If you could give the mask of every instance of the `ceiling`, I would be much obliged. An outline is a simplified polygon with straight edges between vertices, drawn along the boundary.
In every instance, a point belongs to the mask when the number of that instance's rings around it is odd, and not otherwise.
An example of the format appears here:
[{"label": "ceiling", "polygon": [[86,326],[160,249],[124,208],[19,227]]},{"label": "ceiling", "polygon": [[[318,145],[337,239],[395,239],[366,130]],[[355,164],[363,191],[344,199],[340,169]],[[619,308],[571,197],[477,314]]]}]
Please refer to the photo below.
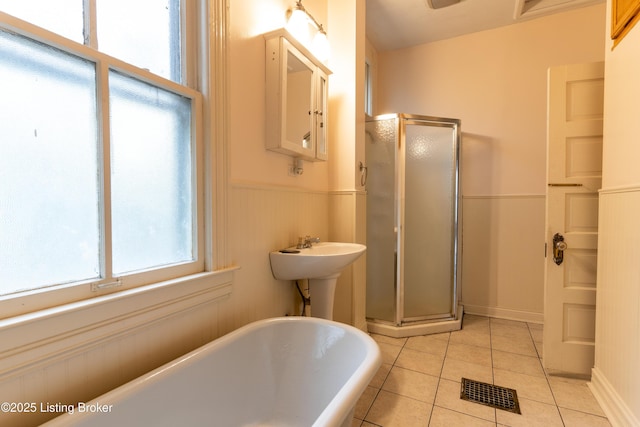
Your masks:
[{"label": "ceiling", "polygon": [[454,37],[466,34],[513,24],[521,21],[567,10],[573,8],[582,7],[604,2],[606,0],[462,0],[458,3],[437,9],[429,8],[427,0],[366,0],[366,30],[368,38],[378,51],[392,50]]}]

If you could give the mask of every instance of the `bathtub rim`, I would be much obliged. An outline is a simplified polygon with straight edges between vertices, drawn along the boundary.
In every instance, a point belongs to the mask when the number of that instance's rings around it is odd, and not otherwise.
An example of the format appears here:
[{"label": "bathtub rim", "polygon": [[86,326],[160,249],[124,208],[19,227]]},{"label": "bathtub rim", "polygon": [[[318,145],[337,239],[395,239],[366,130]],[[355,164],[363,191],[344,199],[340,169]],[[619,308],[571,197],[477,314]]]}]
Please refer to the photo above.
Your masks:
[{"label": "bathtub rim", "polygon": [[[138,388],[149,387],[169,376],[172,369],[178,369],[183,365],[196,362],[204,358],[215,348],[224,346],[227,342],[235,340],[256,330],[265,328],[274,323],[307,323],[342,328],[357,338],[365,346],[365,356],[358,366],[351,374],[315,420],[312,426],[316,427],[325,426],[341,426],[352,413],[358,400],[379,368],[382,362],[381,350],[372,337],[365,332],[348,324],[326,319],[301,316],[285,316],[281,317],[266,318],[254,321],[238,328],[131,380],[86,402],[87,405],[98,404],[116,405],[130,396],[135,394]],[[66,426],[68,421],[81,422],[96,415],[91,413],[80,413],[76,412],[72,414],[61,414],[41,425],[46,427]]]}]

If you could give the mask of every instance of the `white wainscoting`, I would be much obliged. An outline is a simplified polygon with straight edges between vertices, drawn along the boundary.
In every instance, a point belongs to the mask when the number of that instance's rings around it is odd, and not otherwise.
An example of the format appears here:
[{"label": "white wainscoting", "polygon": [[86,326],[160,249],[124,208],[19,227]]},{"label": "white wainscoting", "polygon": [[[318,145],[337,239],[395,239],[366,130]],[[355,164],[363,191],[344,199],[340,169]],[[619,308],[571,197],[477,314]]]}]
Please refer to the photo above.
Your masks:
[{"label": "white wainscoting", "polygon": [[[324,192],[260,184],[234,182],[230,192],[230,247],[233,264],[241,266],[234,279],[234,293],[229,305],[224,307],[223,330],[229,331],[257,319],[288,314],[300,314],[300,307],[295,304],[297,292],[291,282],[278,281],[272,277],[268,256],[269,252],[297,244],[298,237],[308,235],[320,237],[324,241],[342,241],[366,243],[366,196],[363,192],[353,191]],[[365,256],[344,271],[339,279],[334,307],[334,319],[366,329],[365,312]]]},{"label": "white wainscoting", "polygon": [[231,295],[233,273],[232,269],[218,272],[196,275],[187,280],[175,280],[134,289],[0,321],[0,394],[2,402],[35,403],[38,409],[35,413],[0,412],[0,426],[36,426],[57,414],[40,411],[40,404],[75,404],[87,401],[167,362],[219,336],[218,323],[219,306]]},{"label": "white wainscoting", "polygon": [[[366,244],[366,193],[359,191],[340,191],[329,193],[329,241],[352,242]],[[334,320],[350,324],[364,331],[367,329],[366,316],[366,251],[365,254],[353,264],[345,268],[338,280],[334,304]]]},{"label": "white wainscoting", "polygon": [[[296,244],[298,236],[311,235],[327,240],[329,236],[329,195],[325,192],[237,183],[230,186],[228,243],[230,263],[239,267],[208,275],[186,283],[170,282],[120,293],[115,293],[88,303],[78,303],[29,316],[0,321],[0,393],[1,401],[76,404],[93,398],[243,325],[263,318],[295,313],[295,293],[292,284],[275,280],[271,274],[268,252]],[[56,415],[38,412],[33,414],[0,413],[0,426],[35,426]]]},{"label": "white wainscoting", "polygon": [[463,196],[462,223],[462,303],[465,313],[477,314],[523,321],[542,323],[544,310],[544,291],[545,195],[509,195]]},{"label": "white wainscoting", "polygon": [[640,185],[631,187],[606,189],[600,191],[597,298],[596,303],[596,332],[595,365],[592,374],[591,389],[613,426],[640,426],[640,357]]},{"label": "white wainscoting", "polygon": [[234,292],[229,304],[224,306],[221,326],[224,331],[228,332],[253,321],[264,318],[295,314],[300,314],[299,307],[294,305],[297,293],[291,281],[280,281],[273,278],[268,253],[297,244],[298,237],[310,235],[326,241],[329,235],[328,228],[328,219],[329,213],[327,192],[315,191],[269,185],[234,182],[229,193],[230,212],[229,219],[229,247],[232,264],[240,266],[234,277]]}]

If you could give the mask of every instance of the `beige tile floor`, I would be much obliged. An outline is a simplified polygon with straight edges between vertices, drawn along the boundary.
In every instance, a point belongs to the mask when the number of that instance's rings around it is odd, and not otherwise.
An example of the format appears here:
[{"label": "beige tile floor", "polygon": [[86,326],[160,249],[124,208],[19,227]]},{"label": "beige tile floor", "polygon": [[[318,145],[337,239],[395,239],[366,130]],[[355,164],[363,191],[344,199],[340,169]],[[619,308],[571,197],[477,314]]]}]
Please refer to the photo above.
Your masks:
[{"label": "beige tile floor", "polygon": [[[568,427],[611,426],[588,388],[587,381],[548,376],[543,369],[540,358],[542,354],[542,325],[469,315],[464,315],[463,330],[447,333],[398,339],[379,335],[372,335],[379,345],[383,356],[383,364],[357,404],[353,426],[369,427],[456,426],[563,426]],[[521,415],[461,400],[460,395],[461,377],[515,389],[520,403]]]}]

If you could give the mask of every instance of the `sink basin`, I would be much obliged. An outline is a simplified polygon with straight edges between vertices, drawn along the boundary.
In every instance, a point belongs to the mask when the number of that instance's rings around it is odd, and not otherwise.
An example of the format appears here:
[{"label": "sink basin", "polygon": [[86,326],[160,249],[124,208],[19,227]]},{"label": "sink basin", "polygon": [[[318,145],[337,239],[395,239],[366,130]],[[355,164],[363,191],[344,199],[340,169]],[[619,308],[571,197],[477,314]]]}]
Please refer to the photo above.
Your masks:
[{"label": "sink basin", "polygon": [[273,276],[280,280],[293,280],[308,279],[308,286],[311,302],[311,316],[329,319],[333,319],[333,306],[336,284],[342,270],[362,255],[366,249],[365,245],[353,243],[323,242],[315,244],[310,248],[300,249],[293,247],[270,253],[270,259]]},{"label": "sink basin", "polygon": [[279,251],[269,253],[273,275],[276,279],[289,280],[327,278],[339,275],[342,269],[360,257],[366,249],[365,245],[355,243],[322,242],[314,244],[311,248],[299,249],[292,247],[284,250],[299,253],[287,253]]}]

